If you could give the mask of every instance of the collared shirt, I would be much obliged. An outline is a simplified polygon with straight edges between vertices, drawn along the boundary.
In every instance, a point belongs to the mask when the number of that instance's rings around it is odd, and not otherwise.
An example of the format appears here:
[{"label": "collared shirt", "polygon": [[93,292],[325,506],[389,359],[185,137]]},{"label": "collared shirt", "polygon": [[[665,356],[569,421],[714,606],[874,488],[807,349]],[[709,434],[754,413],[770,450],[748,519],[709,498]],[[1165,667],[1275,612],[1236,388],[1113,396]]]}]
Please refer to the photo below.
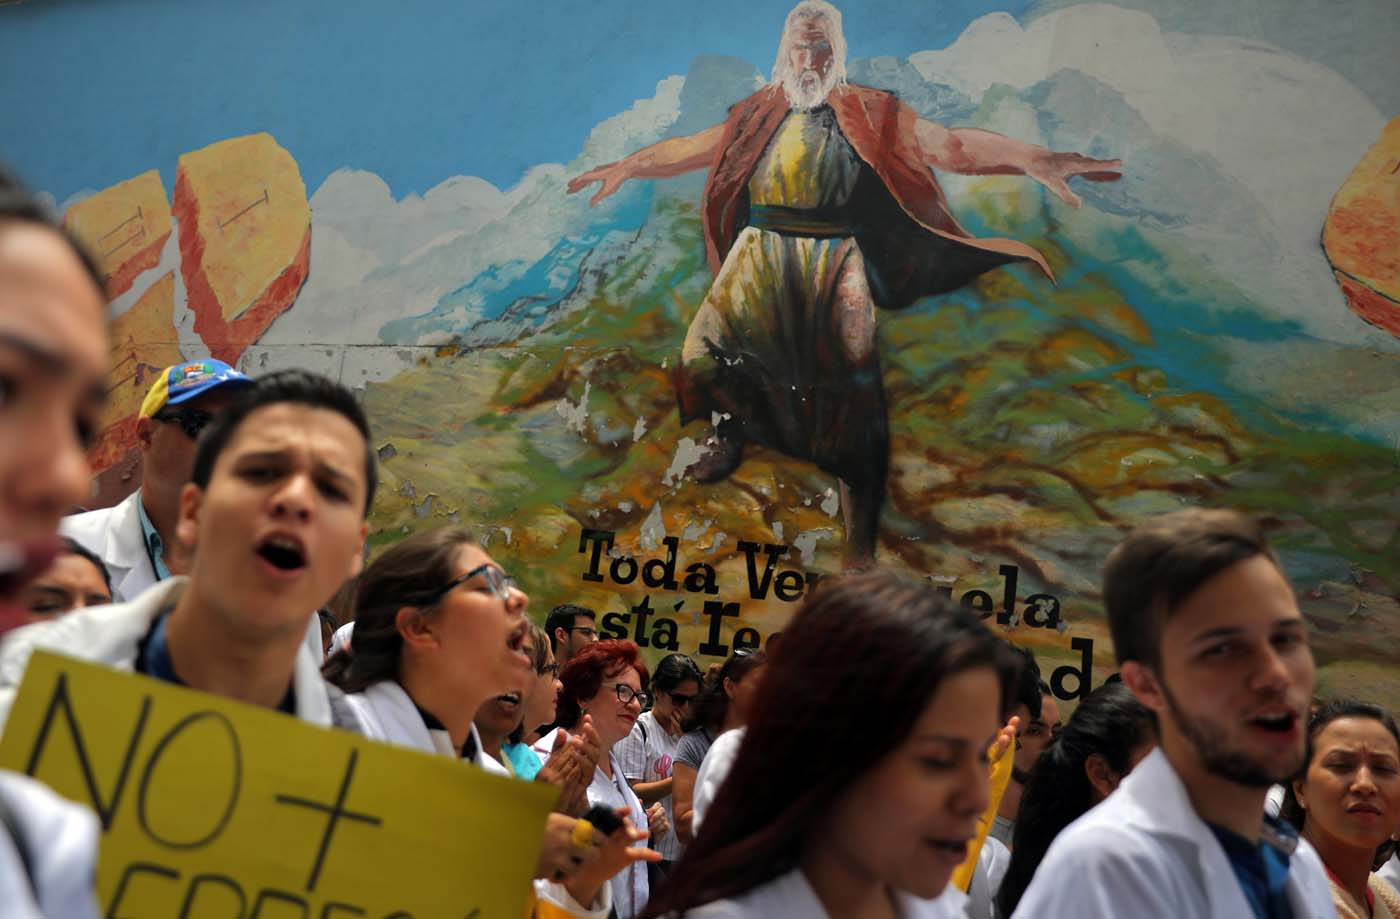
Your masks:
[{"label": "collared shirt", "polygon": [[[1217,825],[1207,822],[1208,826],[1222,846],[1256,919],[1294,919],[1286,891],[1290,861],[1289,854],[1283,851],[1266,836],[1257,843]],[[1292,833],[1291,827],[1273,818],[1265,818],[1274,833]]]},{"label": "collared shirt", "polygon": [[156,579],[162,581],[172,577],[171,573],[163,561],[163,540],[151,521],[144,507],[144,500],[141,498],[136,501],[143,534],[143,542]]},{"label": "collared shirt", "polygon": [[[139,647],[135,664],[136,671],[166,682],[183,687],[189,686],[176,673],[166,638],[166,624],[170,610],[165,610],[159,614],[146,637]],[[282,713],[297,714],[295,687],[289,683],[288,690],[276,709]]]}]

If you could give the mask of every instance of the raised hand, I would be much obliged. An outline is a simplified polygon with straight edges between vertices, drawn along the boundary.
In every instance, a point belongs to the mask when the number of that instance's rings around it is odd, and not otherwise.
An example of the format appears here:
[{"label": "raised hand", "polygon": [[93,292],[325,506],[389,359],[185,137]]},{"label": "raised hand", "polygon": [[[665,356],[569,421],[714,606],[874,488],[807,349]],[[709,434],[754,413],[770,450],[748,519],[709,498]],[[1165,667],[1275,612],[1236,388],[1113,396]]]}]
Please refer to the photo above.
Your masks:
[{"label": "raised hand", "polygon": [[581,738],[561,729],[557,734],[550,756],[537,774],[535,780],[556,786],[560,791],[560,796],[554,808],[555,812],[576,817],[582,814],[588,807],[586,792],[593,779],[594,763],[589,762],[586,742]]},{"label": "raised hand", "polygon": [[629,176],[620,161],[598,166],[570,180],[567,186],[568,193],[573,194],[596,182],[601,183],[601,187],[589,200],[590,207],[616,192],[621,185]]},{"label": "raised hand", "polygon": [[1074,176],[1093,181],[1115,181],[1121,177],[1122,160],[1116,159],[1096,159],[1076,153],[1058,153],[1045,151],[1040,155],[1036,156],[1026,169],[1026,174],[1048,188],[1067,204],[1078,209],[1083,201],[1069,188],[1068,180]]},{"label": "raised hand", "polygon": [[1019,717],[1013,716],[999,732],[988,751],[987,756],[988,762],[994,763],[999,760],[1006,750],[1015,743],[1020,721]]},{"label": "raised hand", "polygon": [[662,803],[656,802],[646,812],[648,820],[648,827],[650,838],[654,840],[668,832],[670,828],[670,823],[667,817]]},{"label": "raised hand", "polygon": [[634,846],[647,838],[647,834],[633,825],[628,817],[628,808],[617,809],[618,815],[624,817],[624,825],[610,836],[604,836],[600,833],[593,833],[594,851],[585,857],[575,874],[564,885],[579,903],[586,905],[593,903],[601,887],[610,879],[636,862],[661,861],[662,855],[655,850]]}]

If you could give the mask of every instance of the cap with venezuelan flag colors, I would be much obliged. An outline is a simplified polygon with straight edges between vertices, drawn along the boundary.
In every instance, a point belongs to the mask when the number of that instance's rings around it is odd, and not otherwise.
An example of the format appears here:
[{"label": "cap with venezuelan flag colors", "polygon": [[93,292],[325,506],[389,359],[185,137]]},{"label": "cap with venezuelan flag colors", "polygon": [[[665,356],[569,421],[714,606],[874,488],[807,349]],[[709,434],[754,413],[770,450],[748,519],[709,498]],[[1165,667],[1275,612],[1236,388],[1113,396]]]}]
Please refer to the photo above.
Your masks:
[{"label": "cap with venezuelan flag colors", "polygon": [[252,383],[252,379],[224,362],[211,358],[178,364],[167,368],[160,373],[143,401],[139,415],[144,418],[152,417],[167,405],[177,405],[219,388],[228,387],[243,387]]}]

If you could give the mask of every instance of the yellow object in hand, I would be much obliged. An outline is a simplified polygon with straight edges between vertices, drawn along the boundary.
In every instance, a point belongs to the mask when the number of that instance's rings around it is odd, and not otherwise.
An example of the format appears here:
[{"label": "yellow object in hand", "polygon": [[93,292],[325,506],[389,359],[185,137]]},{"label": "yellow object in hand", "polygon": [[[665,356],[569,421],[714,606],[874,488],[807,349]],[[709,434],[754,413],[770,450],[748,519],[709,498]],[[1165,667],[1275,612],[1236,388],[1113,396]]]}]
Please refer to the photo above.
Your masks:
[{"label": "yellow object in hand", "polygon": [[1011,742],[992,765],[989,783],[989,805],[979,820],[976,834],[969,844],[967,856],[962,864],[954,871],[950,884],[965,892],[967,891],[982,848],[989,833],[1010,780],[1013,766],[1016,744]]}]

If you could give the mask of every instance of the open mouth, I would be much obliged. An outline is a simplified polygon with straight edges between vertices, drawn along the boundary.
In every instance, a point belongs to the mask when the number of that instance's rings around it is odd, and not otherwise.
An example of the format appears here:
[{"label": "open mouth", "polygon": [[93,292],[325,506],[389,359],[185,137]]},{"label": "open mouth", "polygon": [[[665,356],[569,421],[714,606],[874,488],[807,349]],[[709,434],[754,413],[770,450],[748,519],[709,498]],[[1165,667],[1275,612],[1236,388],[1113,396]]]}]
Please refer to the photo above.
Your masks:
[{"label": "open mouth", "polygon": [[511,692],[498,695],[494,700],[503,707],[511,708],[519,705],[522,697],[520,692]]},{"label": "open mouth", "polygon": [[1293,731],[1299,720],[1298,712],[1291,710],[1289,711],[1259,715],[1249,719],[1249,723],[1253,726],[1266,731],[1279,734],[1285,734]]},{"label": "open mouth", "polygon": [[264,539],[257,547],[257,554],[278,570],[289,572],[299,570],[305,566],[305,551],[301,543],[293,537],[282,535],[273,535]]},{"label": "open mouth", "polygon": [[960,861],[966,857],[968,845],[968,839],[945,839],[925,838],[925,844],[936,850]]},{"label": "open mouth", "polygon": [[523,647],[524,641],[529,632],[529,622],[522,622],[511,632],[507,640],[506,645],[507,649],[517,654],[523,654]]}]

